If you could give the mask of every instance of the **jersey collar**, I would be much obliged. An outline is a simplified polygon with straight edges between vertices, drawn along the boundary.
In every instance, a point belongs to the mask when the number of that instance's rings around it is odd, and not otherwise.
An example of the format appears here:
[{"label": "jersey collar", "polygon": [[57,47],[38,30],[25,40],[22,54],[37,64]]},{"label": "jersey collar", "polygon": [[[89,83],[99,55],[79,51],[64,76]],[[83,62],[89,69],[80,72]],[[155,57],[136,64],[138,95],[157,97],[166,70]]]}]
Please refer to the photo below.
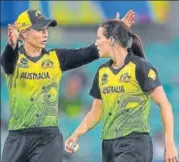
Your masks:
[{"label": "jersey collar", "polygon": [[[124,65],[128,64],[132,59],[133,53],[131,52],[129,52],[126,57],[124,61]],[[113,64],[113,60],[111,59],[110,59],[107,65],[107,66],[111,66]]]},{"label": "jersey collar", "polygon": [[[23,45],[22,44],[19,48],[19,52],[26,55],[27,57],[26,51]],[[44,47],[41,52],[41,55],[45,55],[43,54],[48,53],[46,49]]]}]

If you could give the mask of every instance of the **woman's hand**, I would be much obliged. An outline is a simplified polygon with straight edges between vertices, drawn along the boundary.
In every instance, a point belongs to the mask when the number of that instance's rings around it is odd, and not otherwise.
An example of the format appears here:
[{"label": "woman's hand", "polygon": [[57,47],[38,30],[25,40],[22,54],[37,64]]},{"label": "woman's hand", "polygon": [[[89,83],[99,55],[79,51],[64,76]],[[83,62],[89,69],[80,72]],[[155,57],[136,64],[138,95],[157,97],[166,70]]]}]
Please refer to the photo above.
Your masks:
[{"label": "woman's hand", "polygon": [[165,147],[165,162],[179,162],[178,155],[177,154],[177,150],[175,144],[167,144]]},{"label": "woman's hand", "polygon": [[[129,10],[126,14],[121,20],[123,22],[124,22],[130,29],[132,25],[133,25],[135,21],[135,12],[133,10]],[[116,15],[116,19],[119,20],[120,20],[120,16],[119,11]]]},{"label": "woman's hand", "polygon": [[74,151],[71,145],[71,143],[73,143],[77,144],[78,137],[75,135],[71,135],[65,142],[65,149],[67,152],[72,154]]},{"label": "woman's hand", "polygon": [[19,33],[17,29],[17,25],[16,24],[10,25],[12,24],[8,24],[8,41],[9,45],[11,45],[13,49],[15,49],[19,38]]}]

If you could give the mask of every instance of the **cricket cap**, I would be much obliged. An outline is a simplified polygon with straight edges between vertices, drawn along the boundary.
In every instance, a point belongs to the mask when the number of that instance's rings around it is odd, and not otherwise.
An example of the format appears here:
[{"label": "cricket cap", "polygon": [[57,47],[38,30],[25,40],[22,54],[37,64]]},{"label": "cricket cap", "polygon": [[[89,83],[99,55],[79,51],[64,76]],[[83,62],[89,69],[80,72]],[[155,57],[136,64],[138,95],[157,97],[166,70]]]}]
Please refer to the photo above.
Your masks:
[{"label": "cricket cap", "polygon": [[48,19],[43,15],[41,11],[37,10],[33,10],[29,9],[21,13],[20,14],[17,19],[16,22],[19,32],[20,31],[27,30],[25,29],[31,28],[35,30],[39,30],[47,26],[55,27],[57,25],[57,21],[52,19]]}]

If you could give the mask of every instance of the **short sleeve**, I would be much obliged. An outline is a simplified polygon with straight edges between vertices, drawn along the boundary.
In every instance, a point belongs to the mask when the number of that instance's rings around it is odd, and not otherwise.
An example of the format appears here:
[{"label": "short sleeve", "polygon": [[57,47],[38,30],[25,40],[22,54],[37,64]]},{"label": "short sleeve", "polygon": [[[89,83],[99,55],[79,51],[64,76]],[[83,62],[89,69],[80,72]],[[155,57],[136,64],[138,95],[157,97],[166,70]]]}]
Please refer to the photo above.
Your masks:
[{"label": "short sleeve", "polygon": [[141,64],[137,66],[136,71],[136,77],[141,88],[144,92],[147,92],[161,85],[158,74],[157,70],[149,63],[144,61],[142,62],[141,63]]},{"label": "short sleeve", "polygon": [[94,78],[91,89],[90,90],[89,94],[93,97],[98,99],[102,99],[101,96],[99,85],[99,72],[98,70]]}]

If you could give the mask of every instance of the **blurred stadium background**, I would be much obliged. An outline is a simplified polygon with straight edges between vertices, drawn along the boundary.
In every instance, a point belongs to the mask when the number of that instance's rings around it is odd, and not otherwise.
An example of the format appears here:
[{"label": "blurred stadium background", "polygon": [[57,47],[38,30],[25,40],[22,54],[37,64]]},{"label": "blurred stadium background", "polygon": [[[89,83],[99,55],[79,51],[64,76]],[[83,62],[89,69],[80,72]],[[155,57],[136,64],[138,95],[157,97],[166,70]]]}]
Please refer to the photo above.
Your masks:
[{"label": "blurred stadium background", "polygon": [[[39,9],[43,11],[46,16],[57,19],[59,26],[50,30],[50,34],[48,48],[64,47],[69,48],[76,48],[88,46],[96,40],[96,31],[99,23],[106,19],[115,17],[116,12],[120,11],[121,17],[130,9],[133,9],[136,13],[136,23],[131,29],[140,36],[144,44],[144,47],[147,59],[157,68],[161,80],[168,96],[173,106],[175,121],[175,139],[178,149],[179,147],[179,129],[178,125],[179,121],[179,41],[179,2],[175,1],[120,1],[48,1],[1,1],[1,54],[7,42],[7,24],[14,22],[20,12],[28,8]],[[101,59],[90,64],[65,73],[62,79],[60,90],[59,104],[60,114],[60,122],[59,126],[63,134],[65,139],[71,134],[81,121],[84,116],[89,110],[91,106],[92,99],[88,94],[93,78],[98,67],[101,64],[107,60]],[[71,156],[65,153],[64,158],[64,162],[101,162],[101,139],[100,141],[101,123],[98,126],[80,139],[79,142],[81,148],[79,152]],[[162,161],[163,157],[163,141],[162,126],[158,107],[153,103],[151,103],[151,112],[150,117],[151,131],[154,142],[154,162]],[[9,114],[9,109],[8,96],[4,73],[1,69],[1,153],[7,133],[7,129]]]}]

